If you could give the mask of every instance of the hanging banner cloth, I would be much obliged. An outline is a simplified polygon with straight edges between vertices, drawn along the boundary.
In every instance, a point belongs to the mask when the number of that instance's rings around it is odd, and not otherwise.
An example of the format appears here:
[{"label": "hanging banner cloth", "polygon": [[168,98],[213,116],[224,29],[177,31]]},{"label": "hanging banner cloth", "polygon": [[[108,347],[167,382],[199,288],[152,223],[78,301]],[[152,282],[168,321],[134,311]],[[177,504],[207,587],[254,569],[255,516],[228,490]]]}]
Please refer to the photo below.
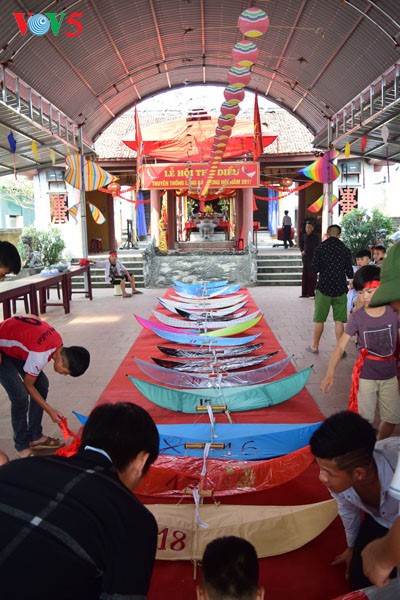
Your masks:
[{"label": "hanging banner cloth", "polygon": [[[217,124],[217,117],[212,117],[208,120],[198,120],[188,121],[184,119],[151,126],[143,129],[142,134],[143,155],[167,161],[176,162],[190,161],[205,162],[209,160]],[[250,121],[236,120],[235,126],[224,150],[224,158],[235,158],[253,152],[254,146],[254,124]],[[262,144],[264,149],[276,140],[277,134],[262,125]],[[137,140],[123,140],[123,143],[137,152]]]},{"label": "hanging banner cloth", "polygon": [[[87,191],[93,191],[103,187],[116,180],[115,177],[103,169],[93,161],[87,160],[79,154],[75,154],[66,157],[66,162],[67,168],[65,176],[65,181],[75,188]],[[82,181],[81,158],[84,162],[83,166],[84,184]]]}]

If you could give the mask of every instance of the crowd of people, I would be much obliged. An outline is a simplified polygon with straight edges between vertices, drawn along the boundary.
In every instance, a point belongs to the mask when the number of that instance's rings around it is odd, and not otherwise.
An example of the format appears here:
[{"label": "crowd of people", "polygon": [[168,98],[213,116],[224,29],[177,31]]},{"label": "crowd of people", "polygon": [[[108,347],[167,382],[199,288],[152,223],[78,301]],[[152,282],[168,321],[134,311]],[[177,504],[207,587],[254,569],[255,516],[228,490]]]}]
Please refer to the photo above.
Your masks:
[{"label": "crowd of people", "polygon": [[[43,434],[41,424],[44,410],[55,423],[63,420],[63,415],[46,403],[49,385],[42,368],[52,360],[56,373],[77,377],[86,372],[90,362],[89,352],[81,346],[65,347],[58,332],[49,324],[34,316],[16,316],[0,323],[0,383],[9,397],[15,446],[21,460],[11,461],[0,451],[0,529],[2,536],[0,555],[1,590],[8,600],[23,598],[50,600],[56,589],[59,600],[128,598],[144,600],[149,589],[157,545],[157,523],[148,509],[132,494],[159,453],[159,435],[154,421],[144,409],[132,403],[103,404],[92,411],[84,428],[78,453],[69,459],[59,456],[34,456],[37,449],[56,450],[61,442]],[[334,224],[328,228],[325,241],[320,244],[312,223],[306,225],[301,249],[304,263],[302,297],[315,297],[313,342],[306,349],[317,355],[325,321],[332,306],[337,342],[320,388],[327,393],[334,385],[335,371],[351,338],[355,338],[360,355],[354,367],[348,409],[328,417],[311,437],[310,447],[319,467],[319,478],[336,500],[345,531],[347,546],[332,564],[344,564],[350,588],[354,590],[373,584],[384,587],[400,565],[400,469],[396,470],[399,453],[399,438],[392,435],[400,421],[400,402],[396,360],[400,307],[400,243],[394,244],[387,254],[384,247],[375,247],[373,259],[368,250],[361,249],[356,258],[357,265],[353,268],[350,252],[340,240],[340,227]],[[258,559],[254,546],[245,539],[230,536],[215,539],[206,547],[202,561],[202,578],[196,590],[198,600],[263,600],[265,588],[260,584]],[[13,246],[0,241],[0,279],[10,272],[18,273],[21,267]],[[377,405],[381,416],[377,432],[373,427]],[[114,254],[108,262],[121,269]],[[354,292],[349,306],[348,281]],[[19,576],[24,564],[24,577]]]}]

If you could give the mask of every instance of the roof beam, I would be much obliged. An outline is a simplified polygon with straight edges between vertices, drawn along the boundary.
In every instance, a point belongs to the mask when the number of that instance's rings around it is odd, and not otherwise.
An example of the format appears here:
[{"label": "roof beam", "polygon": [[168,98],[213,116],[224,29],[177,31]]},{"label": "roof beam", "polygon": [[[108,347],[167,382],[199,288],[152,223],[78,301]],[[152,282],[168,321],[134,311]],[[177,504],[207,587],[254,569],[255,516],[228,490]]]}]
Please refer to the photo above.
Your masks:
[{"label": "roof beam", "polygon": [[269,83],[265,92],[265,95],[268,96],[270,92],[271,87],[276,76],[276,71],[278,71],[286,53],[286,51],[294,34],[296,28],[304,10],[307,0],[303,0],[303,1],[299,9],[292,26],[286,40],[286,42],[279,57],[275,67]]},{"label": "roof beam", "polygon": [[108,28],[106,23],[103,18],[99,10],[96,6],[94,0],[89,0],[90,5],[95,13],[98,19],[101,24],[106,35],[110,43],[111,44],[118,59],[122,65],[125,72],[129,77],[129,79],[132,84],[138,99],[142,99],[133,79],[130,75],[129,71],[125,62]]},{"label": "roof beam", "polygon": [[168,67],[166,61],[166,57],[159,28],[158,22],[154,7],[153,0],[149,0],[149,3],[153,19],[154,24],[156,31],[157,38],[161,54],[165,71],[166,79],[167,79],[168,87],[170,88],[172,87],[168,71]]}]

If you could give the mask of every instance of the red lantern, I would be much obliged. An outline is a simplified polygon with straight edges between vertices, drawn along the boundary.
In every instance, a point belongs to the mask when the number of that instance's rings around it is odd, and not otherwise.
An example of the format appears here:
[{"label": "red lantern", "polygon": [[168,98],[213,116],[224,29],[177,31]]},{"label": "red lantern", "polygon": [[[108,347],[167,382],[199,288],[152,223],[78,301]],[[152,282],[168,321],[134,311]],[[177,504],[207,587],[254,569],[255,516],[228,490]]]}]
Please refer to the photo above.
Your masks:
[{"label": "red lantern", "polygon": [[227,78],[229,83],[232,87],[241,89],[242,88],[249,84],[251,79],[251,75],[250,70],[246,67],[236,67],[234,66],[229,69]]},{"label": "red lantern", "polygon": [[257,48],[256,44],[250,41],[245,41],[241,42],[238,42],[234,47],[232,51],[232,57],[235,64],[244,67],[251,67],[256,61],[258,57],[259,51]]},{"label": "red lantern", "polygon": [[119,196],[121,188],[121,185],[117,182],[112,182],[107,186],[107,190],[111,193],[113,197]]},{"label": "red lantern", "polygon": [[232,104],[237,104],[243,100],[245,96],[245,91],[232,86],[227,86],[224,91],[224,96],[227,102],[231,103]]},{"label": "red lantern", "polygon": [[246,37],[250,37],[254,38],[263,35],[267,30],[269,26],[269,19],[266,13],[262,10],[258,8],[249,8],[242,12],[238,20],[238,26],[240,30]]},{"label": "red lantern", "polygon": [[227,117],[231,117],[232,118],[237,116],[240,111],[240,106],[238,105],[233,106],[228,103],[229,102],[224,102],[221,106],[220,110],[222,115]]}]

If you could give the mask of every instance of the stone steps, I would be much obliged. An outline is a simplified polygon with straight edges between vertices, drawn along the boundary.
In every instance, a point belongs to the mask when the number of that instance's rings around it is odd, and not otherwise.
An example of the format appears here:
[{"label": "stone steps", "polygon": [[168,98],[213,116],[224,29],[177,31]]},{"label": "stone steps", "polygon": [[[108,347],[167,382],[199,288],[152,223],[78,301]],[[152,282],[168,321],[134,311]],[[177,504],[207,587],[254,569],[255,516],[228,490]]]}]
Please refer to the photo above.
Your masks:
[{"label": "stone steps", "polygon": [[302,263],[300,255],[285,255],[281,256],[275,254],[271,255],[257,255],[257,286],[294,286],[301,285],[302,273]]}]

